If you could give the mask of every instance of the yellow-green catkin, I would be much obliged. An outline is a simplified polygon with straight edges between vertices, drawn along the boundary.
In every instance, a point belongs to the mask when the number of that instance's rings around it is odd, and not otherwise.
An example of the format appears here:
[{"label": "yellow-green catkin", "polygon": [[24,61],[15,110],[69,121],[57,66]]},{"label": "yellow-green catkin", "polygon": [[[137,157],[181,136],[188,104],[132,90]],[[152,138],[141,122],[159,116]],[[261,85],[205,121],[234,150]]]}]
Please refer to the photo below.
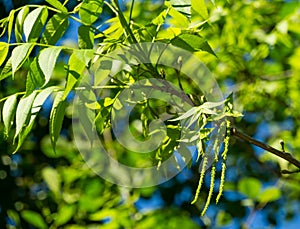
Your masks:
[{"label": "yellow-green catkin", "polygon": [[198,200],[198,198],[200,193],[201,187],[203,183],[204,178],[207,164],[208,163],[208,159],[205,155],[205,157],[203,157],[203,161],[201,170],[200,175],[198,186],[196,191],[195,196],[192,202],[190,203],[193,204]]},{"label": "yellow-green catkin", "polygon": [[201,213],[201,216],[203,216],[207,210],[210,203],[214,188],[215,178],[216,169],[215,164],[212,167],[211,172],[211,176],[210,187],[206,202],[204,207]]},{"label": "yellow-green catkin", "polygon": [[221,156],[222,156],[223,161],[222,162],[222,168],[220,182],[219,190],[218,194],[216,198],[216,202],[217,204],[222,195],[224,189],[225,177],[226,167],[226,163],[227,155],[229,147],[230,133],[230,123],[227,119],[226,123],[227,131],[226,136],[224,140],[224,150]]}]

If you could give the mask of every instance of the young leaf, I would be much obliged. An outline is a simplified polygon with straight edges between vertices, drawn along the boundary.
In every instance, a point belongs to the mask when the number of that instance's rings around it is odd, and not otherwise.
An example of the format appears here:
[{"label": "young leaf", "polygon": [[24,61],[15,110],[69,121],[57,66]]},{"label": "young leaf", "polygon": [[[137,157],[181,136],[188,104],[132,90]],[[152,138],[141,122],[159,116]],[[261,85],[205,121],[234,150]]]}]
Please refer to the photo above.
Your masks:
[{"label": "young leaf", "polygon": [[28,57],[34,46],[33,44],[28,43],[17,46],[13,49],[11,57],[12,69],[12,73],[13,77],[16,72],[23,64]]},{"label": "young leaf", "polygon": [[171,42],[172,45],[176,46],[191,52],[201,51],[205,51],[214,55],[216,54],[214,52],[207,42],[206,39],[197,34],[181,33],[181,34],[172,39]]},{"label": "young leaf", "polygon": [[28,6],[24,6],[19,12],[16,19],[15,26],[15,33],[16,41],[21,43],[22,41],[23,43],[22,33],[23,35],[23,27],[24,21],[29,12],[29,8]]},{"label": "young leaf", "polygon": [[28,95],[32,93],[35,89],[39,89],[44,84],[45,80],[44,74],[43,73],[38,63],[38,59],[39,58],[35,57],[30,66],[30,68],[27,75],[26,84],[26,95]]},{"label": "young leaf", "polygon": [[46,85],[49,81],[53,72],[56,62],[57,59],[61,50],[61,48],[59,47],[50,47],[52,48],[47,48],[42,50],[38,57],[38,63],[45,77],[45,80],[44,85]]},{"label": "young leaf", "polygon": [[36,95],[36,92],[34,92],[28,96],[22,98],[19,102],[16,112],[16,130],[14,139],[17,137],[21,130],[23,128],[27,121],[30,114],[31,114],[30,110],[31,112],[32,105]]},{"label": "young leaf", "polygon": [[6,58],[9,50],[9,44],[5,42],[0,42],[0,66],[2,65]]},{"label": "young leaf", "polygon": [[43,217],[38,213],[33,211],[27,210],[23,210],[21,213],[22,218],[30,224],[36,228],[40,229],[44,229],[48,228],[47,225],[43,219]]},{"label": "young leaf", "polygon": [[78,29],[78,44],[80,49],[93,49],[94,45],[94,34],[92,30],[89,26],[81,25]]},{"label": "young leaf", "polygon": [[48,15],[48,11],[46,7],[40,7],[27,14],[29,15],[25,18],[24,25],[24,32],[26,40],[26,42],[35,42],[37,41],[44,26],[46,22]]},{"label": "young leaf", "polygon": [[83,23],[85,23],[89,25],[93,24],[99,17],[102,12],[103,2],[103,0],[84,0],[79,10],[79,16]]},{"label": "young leaf", "polygon": [[56,143],[61,131],[63,120],[67,103],[65,100],[62,100],[64,94],[65,93],[61,91],[59,92],[58,92],[55,98],[52,109],[50,114],[49,129],[52,147],[55,152]]},{"label": "young leaf", "polygon": [[46,0],[46,2],[47,2],[52,6],[57,9],[62,11],[62,12],[66,13],[69,11],[66,9],[67,8],[63,6],[62,3],[57,0]]},{"label": "young leaf", "polygon": [[17,94],[12,94],[14,95],[9,96],[5,102],[3,106],[2,117],[3,115],[4,128],[4,132],[6,137],[7,137],[10,129],[11,128],[13,119],[14,119],[17,102]]},{"label": "young leaf", "polygon": [[46,26],[44,33],[42,35],[41,39],[41,43],[53,45],[63,36],[69,26],[69,23],[68,16],[64,14],[60,13],[59,13],[52,16]]}]

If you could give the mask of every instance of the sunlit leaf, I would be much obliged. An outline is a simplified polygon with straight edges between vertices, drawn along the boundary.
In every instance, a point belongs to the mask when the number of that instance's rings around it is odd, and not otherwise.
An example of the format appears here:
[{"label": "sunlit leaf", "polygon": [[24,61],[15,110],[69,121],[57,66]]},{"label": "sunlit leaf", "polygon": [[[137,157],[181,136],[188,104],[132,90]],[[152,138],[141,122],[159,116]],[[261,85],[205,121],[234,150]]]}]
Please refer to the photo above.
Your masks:
[{"label": "sunlit leaf", "polygon": [[39,55],[38,58],[38,63],[45,77],[45,80],[44,85],[46,85],[49,81],[52,75],[57,59],[61,51],[61,47],[50,47],[52,48],[47,48],[42,50]]},{"label": "sunlit leaf", "polygon": [[3,106],[2,114],[3,118],[4,126],[5,127],[4,132],[7,137],[9,132],[9,131],[12,125],[12,122],[14,118],[16,109],[17,101],[17,94],[12,94],[14,95],[9,96],[5,102]]},{"label": "sunlit leaf", "polygon": [[12,52],[11,58],[12,68],[12,76],[13,74],[13,77],[16,72],[23,64],[28,57],[34,46],[34,45],[30,43],[26,43],[21,45],[20,45],[14,48]]},{"label": "sunlit leaf", "polygon": [[21,213],[22,218],[30,224],[35,227],[39,229],[44,229],[48,228],[47,225],[44,220],[42,216],[38,213],[33,211],[27,210],[23,210]]},{"label": "sunlit leaf", "polygon": [[49,167],[45,167],[42,171],[42,175],[49,189],[57,196],[59,195],[60,191],[60,176],[57,171],[56,169]]},{"label": "sunlit leaf", "polygon": [[30,68],[27,75],[26,84],[26,95],[27,95],[31,94],[34,90],[38,89],[44,84],[45,80],[44,74],[43,73],[38,63],[38,59],[36,56],[30,65]]},{"label": "sunlit leaf", "polygon": [[53,45],[61,38],[62,38],[66,31],[69,26],[69,23],[68,16],[64,14],[60,13],[53,15],[48,22],[46,26],[45,30],[42,35],[41,39],[41,43],[43,43]]},{"label": "sunlit leaf", "polygon": [[67,102],[64,100],[62,100],[64,94],[65,93],[61,91],[56,94],[50,115],[49,126],[49,130],[52,146],[55,151],[55,149],[56,143],[61,131],[63,120],[65,114],[65,110],[67,105]]},{"label": "sunlit leaf", "polygon": [[78,45],[80,49],[93,49],[94,45],[94,33],[90,27],[88,26],[81,25],[78,29]]},{"label": "sunlit leaf", "polygon": [[16,130],[14,139],[15,138],[16,138],[28,120],[29,115],[30,117],[32,105],[35,98],[37,92],[34,92],[28,96],[21,98],[21,99],[18,104],[16,112]]},{"label": "sunlit leaf", "polygon": [[16,19],[15,26],[15,33],[16,41],[18,42],[22,42],[23,40],[22,36],[23,34],[23,29],[24,21],[29,12],[29,8],[28,6],[24,6],[19,12]]},{"label": "sunlit leaf", "polygon": [[2,65],[6,58],[8,53],[9,47],[8,43],[4,42],[0,42],[0,66]]},{"label": "sunlit leaf", "polygon": [[191,0],[192,12],[192,16],[196,16],[198,15],[202,17],[203,20],[208,19],[208,13],[205,0]]},{"label": "sunlit leaf", "polygon": [[61,12],[67,13],[68,11],[63,5],[60,1],[56,0],[46,0],[46,2],[47,2],[52,6],[57,9],[63,11]]},{"label": "sunlit leaf", "polygon": [[[55,220],[55,225],[60,226],[60,225],[64,225],[66,223],[72,218],[76,211],[76,206],[74,205],[62,205],[58,211],[57,218]],[[74,171],[75,173],[78,171]]]},{"label": "sunlit leaf", "polygon": [[10,42],[10,38],[11,38],[12,31],[14,20],[14,18],[15,10],[11,10],[8,18],[9,22],[8,23],[8,42]]},{"label": "sunlit leaf", "polygon": [[94,23],[99,17],[102,12],[103,2],[103,0],[84,0],[80,8],[79,13],[80,18],[84,23],[89,24],[89,25]]},{"label": "sunlit leaf", "polygon": [[48,15],[48,11],[46,7],[38,7],[38,8],[34,10],[28,14],[24,21],[24,28],[23,26],[25,37],[27,42],[33,42],[37,41],[46,22]]}]

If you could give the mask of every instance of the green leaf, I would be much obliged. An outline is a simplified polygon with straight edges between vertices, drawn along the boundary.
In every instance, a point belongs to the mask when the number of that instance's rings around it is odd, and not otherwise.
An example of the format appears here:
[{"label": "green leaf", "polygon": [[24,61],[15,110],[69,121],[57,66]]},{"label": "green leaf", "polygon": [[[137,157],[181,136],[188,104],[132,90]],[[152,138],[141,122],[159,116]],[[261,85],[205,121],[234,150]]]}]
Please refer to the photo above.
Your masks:
[{"label": "green leaf", "polygon": [[74,205],[62,205],[58,212],[57,217],[55,220],[55,225],[60,226],[65,224],[72,218],[76,211],[76,206]]},{"label": "green leaf", "polygon": [[172,5],[174,9],[175,9],[181,13],[187,15],[187,16],[191,14],[191,0],[170,0],[170,2]]},{"label": "green leaf", "polygon": [[56,0],[46,0],[46,2],[47,2],[52,6],[57,9],[63,11],[61,12],[67,13],[68,11],[60,1]]},{"label": "green leaf", "polygon": [[68,16],[64,14],[60,13],[53,15],[53,17],[51,17],[47,24],[44,32],[42,35],[41,39],[41,43],[53,45],[63,36],[69,26],[69,23]]},{"label": "green leaf", "polygon": [[14,118],[16,109],[17,101],[17,94],[12,94],[14,95],[9,96],[5,102],[3,106],[2,117],[3,115],[4,128],[5,126],[4,132],[6,137],[7,137],[10,129],[12,125],[12,122]]},{"label": "green leaf", "polygon": [[50,47],[52,48],[47,48],[42,50],[39,55],[38,58],[38,63],[45,77],[45,80],[44,85],[46,85],[49,81],[52,75],[57,59],[60,53],[62,48],[60,47]]},{"label": "green leaf", "polygon": [[55,152],[55,148],[58,137],[59,137],[62,126],[64,116],[67,103],[65,100],[62,100],[64,94],[65,93],[61,91],[59,92],[58,92],[55,98],[52,109],[50,114],[49,129],[51,141],[52,146]]},{"label": "green leaf", "polygon": [[93,24],[99,17],[102,12],[103,2],[103,0],[84,0],[79,10],[79,16],[83,23],[85,23],[89,25]]},{"label": "green leaf", "polygon": [[8,42],[10,42],[11,35],[13,26],[14,18],[15,10],[11,10],[8,18],[9,22],[8,20]]},{"label": "green leaf", "polygon": [[176,27],[183,28],[188,28],[188,27],[190,23],[186,16],[181,13],[173,8],[174,7],[170,7],[169,13],[168,13],[172,18],[171,23],[175,25]]},{"label": "green leaf", "polygon": [[16,112],[16,130],[14,139],[15,138],[16,138],[26,123],[31,112],[32,105],[36,95],[36,91],[28,96],[21,98],[21,99],[18,104]]},{"label": "green leaf", "polygon": [[9,50],[9,44],[5,42],[0,42],[0,66],[2,65],[6,58]]},{"label": "green leaf", "polygon": [[60,185],[61,179],[60,181],[60,176],[57,171],[57,170],[50,167],[47,167],[43,169],[42,172],[43,179],[44,179],[49,189],[57,196],[60,194]]},{"label": "green leaf", "polygon": [[197,34],[181,33],[181,34],[172,39],[171,42],[172,45],[176,46],[188,51],[192,52],[201,51],[205,51],[214,55],[216,54],[214,52],[207,42],[206,39]]},{"label": "green leaf", "polygon": [[205,0],[191,0],[192,12],[192,16],[196,16],[199,15],[202,19],[206,20],[209,17],[206,5]]},{"label": "green leaf", "polygon": [[18,46],[13,49],[11,57],[12,69],[12,73],[13,77],[14,75],[19,68],[21,67],[28,57],[34,46],[33,44],[27,43]]},{"label": "green leaf", "polygon": [[55,86],[51,87],[49,87],[43,90],[35,97],[31,110],[31,116],[29,122],[29,124],[24,127],[19,134],[18,143],[18,144],[14,152],[14,153],[17,152],[22,145],[28,135],[32,129],[36,118],[45,101],[54,90],[58,88]]},{"label": "green leaf", "polygon": [[11,57],[10,57],[3,68],[1,72],[0,79],[0,81],[12,75],[12,68]]},{"label": "green leaf", "polygon": [[33,211],[27,210],[23,210],[21,213],[22,218],[30,224],[35,227],[39,229],[44,229],[48,228],[47,225],[44,220],[42,216],[38,213]]},{"label": "green leaf", "polygon": [[19,12],[16,19],[15,26],[15,33],[16,41],[19,42],[23,42],[22,33],[23,35],[23,27],[24,21],[29,12],[29,8],[28,6],[24,6]]},{"label": "green leaf", "polygon": [[238,189],[239,191],[247,196],[252,199],[256,199],[256,198],[260,192],[261,188],[261,183],[258,179],[247,177],[249,178],[243,178],[243,179],[239,181],[238,185]]},{"label": "green leaf", "polygon": [[94,45],[94,32],[93,32],[91,27],[82,25],[78,28],[78,45],[80,49],[93,49]]},{"label": "green leaf", "polygon": [[275,187],[272,187],[268,188],[264,190],[257,196],[257,200],[260,202],[265,203],[275,201],[281,198],[281,192],[279,188]]},{"label": "green leaf", "polygon": [[70,57],[69,62],[68,76],[64,94],[63,99],[64,100],[65,100],[69,93],[73,88],[82,74],[84,70],[89,63],[92,57],[93,57],[94,51],[92,50],[74,50],[74,51]]},{"label": "green leaf", "polygon": [[44,74],[43,73],[38,63],[38,59],[39,58],[35,57],[30,66],[30,68],[27,75],[26,84],[26,95],[27,95],[31,94],[34,90],[39,89],[44,84],[45,80]]},{"label": "green leaf", "polygon": [[26,42],[35,42],[37,41],[46,22],[48,15],[48,11],[46,7],[38,7],[38,8],[29,13],[24,22],[24,32],[26,40]]}]

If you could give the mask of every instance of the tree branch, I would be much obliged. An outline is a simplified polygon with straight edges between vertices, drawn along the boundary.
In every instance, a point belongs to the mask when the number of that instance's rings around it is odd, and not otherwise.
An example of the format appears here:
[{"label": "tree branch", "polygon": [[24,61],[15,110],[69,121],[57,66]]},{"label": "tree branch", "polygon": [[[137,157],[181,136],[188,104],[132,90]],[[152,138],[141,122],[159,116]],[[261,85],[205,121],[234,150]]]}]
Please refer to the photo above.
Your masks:
[{"label": "tree branch", "polygon": [[283,152],[276,149],[270,146],[251,137],[239,131],[235,128],[233,128],[235,127],[231,128],[231,135],[257,146],[279,157],[284,159],[294,165],[298,168],[300,169],[300,162],[289,153]]}]

